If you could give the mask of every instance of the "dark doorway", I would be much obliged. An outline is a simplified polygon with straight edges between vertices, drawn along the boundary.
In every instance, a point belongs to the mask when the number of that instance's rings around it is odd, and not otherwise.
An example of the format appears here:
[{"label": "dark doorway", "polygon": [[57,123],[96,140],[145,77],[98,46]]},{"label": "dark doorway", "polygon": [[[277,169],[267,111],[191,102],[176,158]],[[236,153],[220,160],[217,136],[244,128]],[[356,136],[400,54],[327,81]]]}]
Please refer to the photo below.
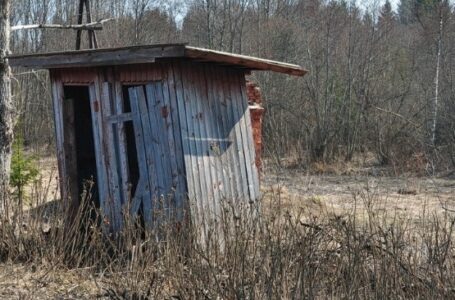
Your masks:
[{"label": "dark doorway", "polygon": [[64,144],[66,156],[65,161],[67,172],[69,196],[71,197],[71,201],[74,206],[78,207],[82,196],[87,199],[91,199],[98,208],[99,206],[99,200],[97,182],[97,174],[91,108],[89,90],[89,86],[64,86],[64,92],[65,98],[63,107],[64,125]]}]

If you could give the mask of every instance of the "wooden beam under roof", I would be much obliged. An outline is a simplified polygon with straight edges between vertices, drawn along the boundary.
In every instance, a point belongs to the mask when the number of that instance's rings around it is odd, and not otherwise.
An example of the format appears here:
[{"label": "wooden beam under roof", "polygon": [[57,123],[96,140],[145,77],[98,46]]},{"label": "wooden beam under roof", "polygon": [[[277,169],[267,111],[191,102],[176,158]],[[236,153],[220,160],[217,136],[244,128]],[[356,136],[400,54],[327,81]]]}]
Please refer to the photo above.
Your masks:
[{"label": "wooden beam under roof", "polygon": [[76,51],[54,52],[39,54],[17,55],[12,55],[8,56],[9,61],[11,66],[15,67],[38,68],[46,69],[102,66],[152,63],[158,60],[168,58],[186,58],[199,61],[210,62],[235,66],[245,68],[251,70],[267,70],[297,76],[304,76],[308,71],[298,65],[236,54],[188,46],[185,44],[159,44],[155,45],[99,49]]}]

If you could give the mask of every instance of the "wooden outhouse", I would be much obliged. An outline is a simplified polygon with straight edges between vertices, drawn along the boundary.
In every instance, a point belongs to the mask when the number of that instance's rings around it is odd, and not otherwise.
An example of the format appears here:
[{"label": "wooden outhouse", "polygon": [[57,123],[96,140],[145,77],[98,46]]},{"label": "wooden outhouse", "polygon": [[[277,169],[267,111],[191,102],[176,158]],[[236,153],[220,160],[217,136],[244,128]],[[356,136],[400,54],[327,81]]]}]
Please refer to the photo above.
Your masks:
[{"label": "wooden outhouse", "polygon": [[121,48],[88,50],[9,56],[11,66],[50,70],[55,123],[57,151],[62,197],[76,208],[87,180],[94,182],[92,196],[104,212],[106,222],[114,232],[122,227],[122,214],[128,211],[133,215],[140,213],[146,223],[154,223],[154,212],[158,210],[173,213],[180,218],[187,207],[194,222],[202,222],[208,218],[215,218],[220,213],[222,201],[254,203],[260,195],[250,115],[248,111],[245,76],[252,70],[269,70],[303,77],[306,71],[300,66],[187,46],[183,44],[170,44]]}]

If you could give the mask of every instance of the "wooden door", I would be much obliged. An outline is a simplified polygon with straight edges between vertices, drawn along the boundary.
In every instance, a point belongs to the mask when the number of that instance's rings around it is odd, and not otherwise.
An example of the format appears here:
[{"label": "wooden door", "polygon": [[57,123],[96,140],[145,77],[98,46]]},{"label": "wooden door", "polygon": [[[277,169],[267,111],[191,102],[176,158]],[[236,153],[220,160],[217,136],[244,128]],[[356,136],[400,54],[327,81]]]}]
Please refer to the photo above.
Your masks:
[{"label": "wooden door", "polygon": [[[99,126],[100,130],[98,152],[100,173],[99,177],[104,183],[104,201],[99,201],[106,216],[106,221],[115,232],[122,227],[123,213],[128,212],[134,217],[140,214],[148,226],[174,216],[181,220],[183,203],[186,196],[184,180],[181,175],[182,171],[177,169],[176,151],[173,145],[174,134],[170,123],[165,90],[161,81],[155,81],[145,85],[131,86],[126,95],[123,93],[124,87],[119,83],[112,84],[108,82],[103,83],[101,89],[101,99],[102,115]],[[138,177],[133,184],[131,165],[132,160],[136,161],[137,169]],[[133,137],[129,137],[126,129],[128,121],[132,127]],[[125,102],[129,107],[126,111]],[[130,151],[133,146],[135,151]]]}]

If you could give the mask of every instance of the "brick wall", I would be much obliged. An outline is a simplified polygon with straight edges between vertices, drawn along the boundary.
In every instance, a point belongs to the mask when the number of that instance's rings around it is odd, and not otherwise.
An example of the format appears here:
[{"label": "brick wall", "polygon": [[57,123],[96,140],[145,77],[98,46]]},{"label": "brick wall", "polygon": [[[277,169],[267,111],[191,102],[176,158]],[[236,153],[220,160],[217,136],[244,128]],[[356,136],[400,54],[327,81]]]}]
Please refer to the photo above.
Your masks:
[{"label": "brick wall", "polygon": [[247,93],[251,118],[253,132],[253,136],[255,147],[255,162],[258,169],[260,172],[262,169],[262,150],[263,146],[262,141],[262,123],[264,115],[265,110],[262,106],[262,98],[260,88],[254,83],[250,81],[247,81]]}]

